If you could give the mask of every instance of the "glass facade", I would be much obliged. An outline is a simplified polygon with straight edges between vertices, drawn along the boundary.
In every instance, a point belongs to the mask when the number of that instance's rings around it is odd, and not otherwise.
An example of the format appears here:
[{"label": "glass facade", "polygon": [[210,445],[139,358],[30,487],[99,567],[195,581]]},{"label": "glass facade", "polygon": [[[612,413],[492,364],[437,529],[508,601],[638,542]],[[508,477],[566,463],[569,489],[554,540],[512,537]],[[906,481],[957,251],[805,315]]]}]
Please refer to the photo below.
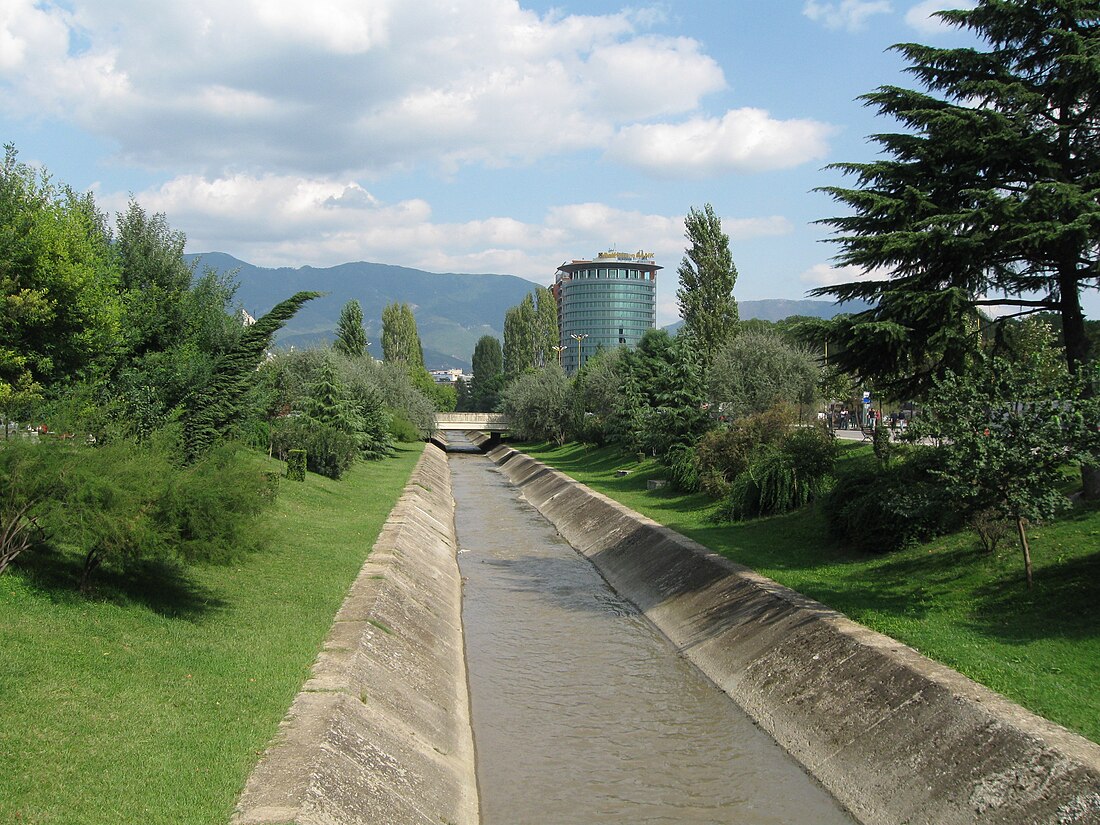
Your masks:
[{"label": "glass facade", "polygon": [[600,254],[596,260],[578,260],[562,265],[557,272],[554,289],[558,302],[558,314],[563,368],[571,374],[586,360],[601,349],[613,349],[621,345],[635,346],[646,330],[656,326],[656,280],[659,267],[653,261],[652,255],[645,253],[630,254],[610,252]]}]

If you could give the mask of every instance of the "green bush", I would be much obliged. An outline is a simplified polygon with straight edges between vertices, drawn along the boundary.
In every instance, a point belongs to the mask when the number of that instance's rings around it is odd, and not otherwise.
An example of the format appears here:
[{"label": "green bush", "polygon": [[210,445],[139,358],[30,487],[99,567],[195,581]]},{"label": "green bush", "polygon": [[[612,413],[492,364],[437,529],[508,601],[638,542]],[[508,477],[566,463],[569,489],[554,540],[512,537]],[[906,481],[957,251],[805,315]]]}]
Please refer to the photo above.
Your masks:
[{"label": "green bush", "polygon": [[291,449],[287,451],[286,463],[287,467],[286,473],[288,479],[301,482],[305,480],[307,461],[306,452],[302,449]]},{"label": "green bush", "polygon": [[416,425],[411,422],[401,410],[392,410],[389,426],[389,434],[395,440],[404,443],[413,443],[424,440],[423,435]]},{"label": "green bush", "polygon": [[940,463],[936,448],[918,447],[906,457],[884,468],[863,465],[840,477],[823,502],[828,532],[830,536],[856,549],[868,552],[891,552],[961,528],[965,516],[957,502],[945,494],[943,484],[934,474]]},{"label": "green bush", "polygon": [[699,489],[700,477],[698,462],[695,448],[685,445],[674,445],[665,457],[664,462],[668,466],[670,479],[674,487],[685,492],[694,492]]},{"label": "green bush", "polygon": [[104,564],[124,568],[134,562],[160,559],[177,562],[226,561],[263,545],[263,535],[257,531],[260,512],[273,497],[273,489],[253,456],[232,445],[219,446],[193,465],[183,469],[173,460],[171,452],[154,440],[143,444],[120,440],[100,446],[50,440],[37,443],[21,440],[0,447],[0,498],[7,512],[17,501],[32,504],[23,513],[41,528],[41,541],[58,548],[74,550],[84,555],[80,589],[87,590],[93,573]]},{"label": "green bush", "polygon": [[267,537],[259,528],[261,511],[275,499],[277,488],[261,469],[256,459],[232,443],[217,447],[195,464],[170,475],[153,513],[159,533],[167,539],[177,555],[186,561],[228,562],[244,553],[260,549]]},{"label": "green bush", "polygon": [[272,449],[275,456],[282,460],[287,460],[291,450],[297,449],[306,451],[306,466],[310,471],[338,480],[359,456],[359,446],[354,435],[305,416],[297,416],[280,419],[272,429]]},{"label": "green bush", "polygon": [[836,444],[831,434],[817,428],[796,430],[788,434],[779,447],[768,446],[758,453],[751,465],[731,482],[728,496],[715,515],[715,519],[737,521],[758,516],[778,514],[802,507],[819,497],[823,492],[836,459]]},{"label": "green bush", "polygon": [[795,419],[793,408],[781,405],[760,413],[739,418],[730,424],[707,432],[696,445],[697,462],[700,488],[715,498],[721,499],[729,494],[730,483],[749,468],[758,455],[768,448],[777,447],[790,432],[790,428]]}]

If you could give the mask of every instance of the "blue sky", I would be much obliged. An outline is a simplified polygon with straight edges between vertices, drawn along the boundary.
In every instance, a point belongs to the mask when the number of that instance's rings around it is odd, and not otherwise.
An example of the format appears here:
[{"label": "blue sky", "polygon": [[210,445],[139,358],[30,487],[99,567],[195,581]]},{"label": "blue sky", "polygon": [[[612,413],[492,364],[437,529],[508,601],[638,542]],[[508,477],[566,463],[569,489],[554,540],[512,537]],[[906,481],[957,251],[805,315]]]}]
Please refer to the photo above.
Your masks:
[{"label": "blue sky", "polygon": [[547,285],[559,263],[610,248],[653,251],[665,269],[660,284],[660,323],[676,320],[676,267],[684,253],[683,218],[690,207],[712,203],[724,222],[739,272],[738,299],[799,298],[814,286],[851,277],[831,268],[827,231],[812,222],[836,213],[834,203],[812,189],[841,180],[826,164],[873,157],[866,135],[893,127],[855,99],[882,84],[909,83],[889,45],[907,40],[950,46],[967,37],[930,19],[928,13],[966,0],[723,0],[625,6],[608,0],[265,0],[150,2],[139,0],[0,0],[0,138],[17,146],[22,160],[46,166],[60,181],[95,192],[102,207],[117,211],[132,195],[188,235],[188,251],[224,251],[261,266],[329,265],[361,259],[438,271],[511,273]]}]

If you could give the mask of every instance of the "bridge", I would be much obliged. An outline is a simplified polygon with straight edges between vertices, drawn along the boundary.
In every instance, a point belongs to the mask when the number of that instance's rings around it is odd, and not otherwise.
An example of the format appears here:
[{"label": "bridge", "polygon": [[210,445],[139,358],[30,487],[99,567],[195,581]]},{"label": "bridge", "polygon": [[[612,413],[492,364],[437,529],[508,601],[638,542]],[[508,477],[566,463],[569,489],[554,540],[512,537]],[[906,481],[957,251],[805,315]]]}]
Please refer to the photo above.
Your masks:
[{"label": "bridge", "polygon": [[498,433],[509,431],[511,427],[508,415],[501,413],[457,412],[436,413],[436,429],[442,431],[464,431],[468,430]]}]

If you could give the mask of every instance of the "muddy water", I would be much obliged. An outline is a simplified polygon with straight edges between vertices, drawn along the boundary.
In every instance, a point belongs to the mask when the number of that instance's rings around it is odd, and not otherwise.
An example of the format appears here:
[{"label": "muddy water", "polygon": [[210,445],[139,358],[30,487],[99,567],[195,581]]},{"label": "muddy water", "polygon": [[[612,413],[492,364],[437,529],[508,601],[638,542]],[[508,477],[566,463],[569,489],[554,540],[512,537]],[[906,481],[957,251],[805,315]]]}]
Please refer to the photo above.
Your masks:
[{"label": "muddy water", "polygon": [[547,825],[736,823],[742,825],[854,822],[768,737],[756,728],[737,706],[693,668],[635,609],[612,592],[586,559],[575,553],[482,455],[452,453],[451,464],[464,591],[464,620],[483,823],[487,825]]}]

